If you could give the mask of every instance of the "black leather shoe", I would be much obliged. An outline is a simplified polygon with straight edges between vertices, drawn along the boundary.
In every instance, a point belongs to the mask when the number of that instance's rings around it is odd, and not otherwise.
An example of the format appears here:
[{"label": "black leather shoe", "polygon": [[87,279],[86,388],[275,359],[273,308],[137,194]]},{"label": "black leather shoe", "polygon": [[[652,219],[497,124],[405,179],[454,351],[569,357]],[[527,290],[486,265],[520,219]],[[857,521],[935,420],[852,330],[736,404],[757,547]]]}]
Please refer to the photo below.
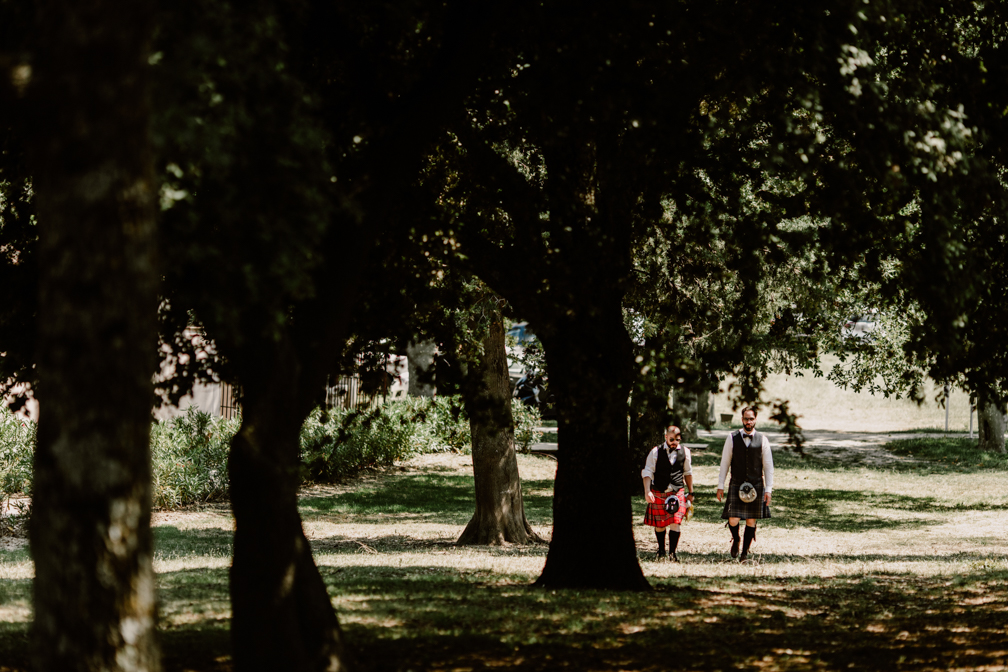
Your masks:
[{"label": "black leather shoe", "polygon": [[670,561],[675,563],[679,563],[680,562],[677,556],[676,552],[671,552],[670,557]]}]

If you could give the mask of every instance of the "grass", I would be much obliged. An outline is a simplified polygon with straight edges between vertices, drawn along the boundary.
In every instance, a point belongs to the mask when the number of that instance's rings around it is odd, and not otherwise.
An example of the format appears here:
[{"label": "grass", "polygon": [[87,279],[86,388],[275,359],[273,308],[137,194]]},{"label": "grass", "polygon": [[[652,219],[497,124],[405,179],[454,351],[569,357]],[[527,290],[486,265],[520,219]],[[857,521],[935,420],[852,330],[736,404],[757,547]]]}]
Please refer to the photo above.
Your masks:
[{"label": "grass", "polygon": [[[664,670],[668,669],[863,670],[1002,669],[1008,664],[1008,560],[1004,522],[1008,508],[1006,467],[991,465],[965,445],[936,438],[914,444],[904,439],[884,449],[900,453],[899,468],[881,468],[777,451],[773,518],[760,524],[752,562],[742,566],[727,557],[728,535],[720,519],[721,505],[714,500],[720,444],[693,452],[698,514],[684,526],[679,565],[651,562],[655,543],[652,531],[641,524],[643,502],[634,500],[634,533],[641,565],[655,590],[650,593],[541,590],[530,585],[542,569],[548,546],[489,548],[457,547],[454,543],[473,511],[471,457],[454,454],[429,455],[348,484],[307,488],[300,501],[304,525],[359,671],[518,669],[523,670]],[[166,670],[230,670],[227,578],[232,522],[226,507],[213,505],[155,516],[161,635]],[[30,602],[31,563],[24,549],[0,550],[0,664],[25,669]],[[527,518],[540,535],[550,536],[553,458],[519,454]],[[585,539],[585,561],[591,561],[591,539]]]},{"label": "grass", "polygon": [[[924,402],[920,405],[908,399],[887,398],[840,388],[824,377],[815,377],[810,370],[785,374],[772,374],[765,382],[765,399],[786,399],[790,401],[790,410],[800,416],[799,424],[807,429],[884,432],[906,430],[911,428],[945,430],[945,410],[936,400],[941,390],[929,382],[923,392]],[[969,426],[969,403],[967,393],[952,388],[949,405],[949,427],[951,431],[966,432]],[[739,411],[733,411],[728,387],[732,384],[730,379],[722,383],[720,393],[715,396],[715,417],[731,412],[738,416]],[[824,354],[822,358],[822,369],[827,373],[839,361],[834,355]],[[765,410],[760,415],[761,420],[766,419],[768,429],[774,424],[767,419],[771,414]],[[974,429],[977,422],[974,414]]]},{"label": "grass", "polygon": [[1008,469],[1008,453],[1001,453],[977,450],[977,441],[964,438],[930,437],[928,438],[914,438],[889,442],[887,446],[894,454],[913,456],[934,464],[957,471],[979,469]]}]

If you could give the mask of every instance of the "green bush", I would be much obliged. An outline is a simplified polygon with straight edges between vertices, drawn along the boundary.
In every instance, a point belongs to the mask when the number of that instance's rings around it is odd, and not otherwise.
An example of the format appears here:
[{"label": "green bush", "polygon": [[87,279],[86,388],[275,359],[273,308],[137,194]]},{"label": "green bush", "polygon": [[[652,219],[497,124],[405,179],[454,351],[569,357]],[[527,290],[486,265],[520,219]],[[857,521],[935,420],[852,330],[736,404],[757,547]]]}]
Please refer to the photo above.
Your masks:
[{"label": "green bush", "polygon": [[[397,400],[367,412],[336,410],[324,413],[317,408],[302,425],[300,438],[303,478],[314,481],[332,482],[348,478],[363,470],[390,465],[418,453],[446,452],[469,453],[471,449],[469,421],[458,396]],[[167,509],[226,498],[228,494],[227,458],[231,441],[241,422],[215,417],[191,407],[184,414],[173,419],[153,423],[151,428],[152,490],[154,507]],[[5,409],[0,409],[0,498],[30,494],[37,425],[22,420]],[[534,429],[540,424],[539,412],[516,402],[514,406],[516,449],[526,452],[539,435]]]},{"label": "green bush", "polygon": [[413,429],[409,423],[389,412],[386,407],[381,406],[373,410],[364,412],[334,410],[326,413],[317,408],[306,420],[301,431],[301,456],[304,479],[314,481],[333,482],[346,478],[366,469],[390,465],[412,453],[410,438]]},{"label": "green bush", "polygon": [[[393,406],[399,406],[401,410],[397,411],[415,426],[413,440],[416,453],[452,452],[471,453],[471,437],[469,420],[459,396],[446,396],[430,398],[409,398],[403,401],[393,402]],[[520,452],[527,452],[532,444],[538,440],[542,433],[534,431],[542,423],[538,410],[515,401],[512,405],[515,436],[515,448]]]},{"label": "green bush", "polygon": [[231,439],[239,428],[240,421],[215,417],[191,407],[184,414],[166,421],[153,423],[151,428],[152,482],[153,505],[157,508],[175,508],[190,504],[226,498],[228,491],[227,460]]},{"label": "green bush", "polygon": [[512,404],[512,413],[515,425],[515,448],[520,452],[529,453],[532,444],[538,442],[543,433],[534,430],[543,425],[539,410],[515,400]]},{"label": "green bush", "polygon": [[33,461],[36,442],[37,425],[33,422],[24,420],[15,415],[7,408],[0,408],[0,496],[4,501],[14,496],[31,494]]}]

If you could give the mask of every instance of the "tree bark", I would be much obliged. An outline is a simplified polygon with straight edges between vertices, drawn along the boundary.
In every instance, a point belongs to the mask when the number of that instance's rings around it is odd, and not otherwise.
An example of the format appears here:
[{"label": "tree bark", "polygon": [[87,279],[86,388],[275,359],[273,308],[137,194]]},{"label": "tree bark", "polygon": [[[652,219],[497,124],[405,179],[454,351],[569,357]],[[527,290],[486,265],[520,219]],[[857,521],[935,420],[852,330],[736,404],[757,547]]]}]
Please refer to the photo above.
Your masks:
[{"label": "tree bark", "polygon": [[149,109],[146,72],[152,8],[144,1],[42,2],[39,7],[40,43],[28,96],[32,110],[31,155],[39,217],[40,275],[38,373],[41,404],[30,533],[35,572],[33,584],[35,667],[40,670],[159,670],[161,665],[155,639],[155,583],[152,555],[149,433],[156,361],[157,272],[154,263],[154,183],[148,127]]},{"label": "tree bark", "polygon": [[430,340],[417,343],[410,343],[407,347],[409,386],[408,395],[412,397],[434,397],[437,390],[434,374],[434,361],[436,349],[436,344]]},{"label": "tree bark", "polygon": [[232,442],[229,463],[232,508],[236,522],[230,589],[233,614],[231,628],[235,669],[241,671],[339,671],[349,669],[341,630],[325,585],[314,562],[297,508],[297,492],[300,481],[299,431],[305,414],[293,394],[300,366],[290,350],[279,344],[269,360],[261,362],[261,374],[243,379],[242,426]]},{"label": "tree bark", "polygon": [[1006,404],[1002,401],[997,401],[993,395],[982,393],[978,395],[977,411],[978,415],[978,448],[983,451],[991,451],[1004,453],[1006,449],[1005,440],[1005,432],[1008,425],[1008,417],[1006,417]]},{"label": "tree bark", "polygon": [[474,515],[456,543],[466,545],[502,545],[506,543],[524,544],[541,541],[526,519],[514,443],[513,417],[511,407],[510,382],[507,366],[505,332],[500,311],[493,310],[489,332],[483,342],[484,354],[479,362],[470,363],[468,376],[463,388],[466,407],[470,420],[476,504]]},{"label": "tree bark", "polygon": [[[628,445],[627,406],[632,367],[631,345],[618,308],[598,311],[595,319],[569,320],[540,336],[544,341],[551,381],[558,405],[558,432],[565,440],[559,444],[553,506],[554,519],[553,534],[544,569],[536,584],[545,587],[645,590],[650,588],[638,562],[633,534],[631,501],[626,495],[625,478],[628,468]],[[592,419],[592,424],[578,424],[585,419]]]}]

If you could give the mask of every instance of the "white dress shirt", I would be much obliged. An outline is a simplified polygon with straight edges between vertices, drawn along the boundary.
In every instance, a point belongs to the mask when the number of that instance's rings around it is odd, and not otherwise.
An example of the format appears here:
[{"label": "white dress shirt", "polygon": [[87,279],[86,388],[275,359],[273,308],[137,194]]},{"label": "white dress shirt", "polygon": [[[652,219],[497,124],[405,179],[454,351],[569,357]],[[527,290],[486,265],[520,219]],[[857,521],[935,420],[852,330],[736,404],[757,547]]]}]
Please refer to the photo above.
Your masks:
[{"label": "white dress shirt", "polygon": [[[651,478],[653,483],[656,465],[658,450],[663,444],[668,451],[668,446],[663,443],[651,450],[647,457],[645,466],[641,473],[642,478]],[[690,449],[684,446],[679,446],[683,448],[684,454],[683,477],[692,475],[691,462],[691,454]],[[677,452],[669,450],[670,460],[674,466],[677,457]],[[670,484],[666,492],[671,491],[672,485]]]},{"label": "white dress shirt", "polygon": [[[762,434],[762,456],[765,493],[772,493],[774,469],[771,446],[766,434]],[[726,477],[732,460],[733,452],[733,432],[727,436],[723,449],[718,484],[718,490],[724,490]],[[749,448],[751,440],[751,436],[742,431],[741,435],[744,443]]]}]

